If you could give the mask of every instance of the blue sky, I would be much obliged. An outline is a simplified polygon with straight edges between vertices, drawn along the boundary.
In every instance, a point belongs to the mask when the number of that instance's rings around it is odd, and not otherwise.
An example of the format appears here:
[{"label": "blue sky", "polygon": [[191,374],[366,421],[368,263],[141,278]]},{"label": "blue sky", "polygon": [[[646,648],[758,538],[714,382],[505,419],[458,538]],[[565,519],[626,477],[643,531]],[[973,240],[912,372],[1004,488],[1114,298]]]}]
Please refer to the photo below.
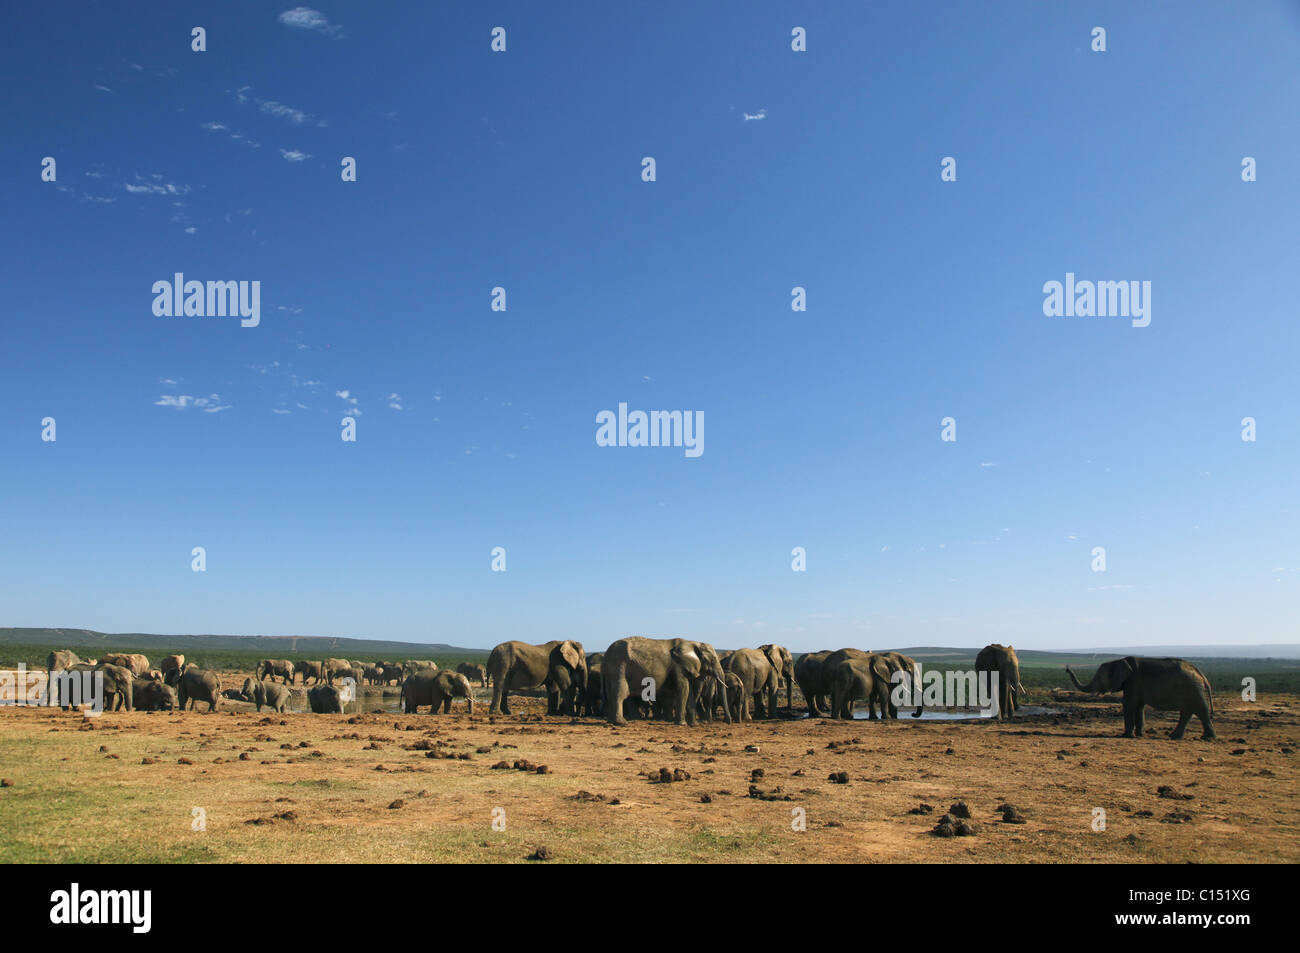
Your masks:
[{"label": "blue sky", "polygon": [[[727,647],[777,641],[796,649],[1012,643],[1021,648],[1300,641],[1300,407],[1296,384],[1300,173],[1300,8],[1295,4],[653,4],[333,4],[281,18],[292,4],[54,4],[6,10],[3,285],[6,301],[0,364],[0,624],[126,631],[331,635],[488,645],[572,636],[597,649],[624,635],[690,635]],[[178,272],[193,280],[260,280],[262,321],[153,315],[151,285]],[[706,451],[596,446],[596,414],[622,403],[633,409],[702,411]],[[1151,281],[1151,320],[1043,316],[1043,284],[1069,272],[1082,279]],[[339,439],[347,410],[357,411],[357,442]],[[356,157],[358,182],[340,182],[341,157]],[[957,182],[940,182],[942,157],[957,158]],[[207,29],[207,52],[191,52],[191,27]],[[1242,157],[1258,160],[1258,182],[1241,181]],[[206,547],[207,572],[190,571],[192,547]],[[792,27],[807,28],[807,52],[790,50]],[[791,311],[792,287],[807,288],[808,311]],[[656,158],[657,182],[641,181],[641,157]],[[1107,52],[1090,50],[1092,27],[1107,29]],[[490,310],[492,287],[506,288],[508,311]],[[1240,440],[1244,416],[1257,418],[1258,441]],[[506,28],[507,52],[489,50],[494,26]],[[1092,572],[1092,547],[1106,547],[1107,572]],[[57,159],[57,181],[41,181],[42,157]],[[41,442],[42,418],[56,418],[57,441]],[[957,419],[957,441],[939,440],[945,416]],[[507,572],[490,570],[494,546],[506,548]],[[807,549],[807,571],[791,571],[793,547]]]}]

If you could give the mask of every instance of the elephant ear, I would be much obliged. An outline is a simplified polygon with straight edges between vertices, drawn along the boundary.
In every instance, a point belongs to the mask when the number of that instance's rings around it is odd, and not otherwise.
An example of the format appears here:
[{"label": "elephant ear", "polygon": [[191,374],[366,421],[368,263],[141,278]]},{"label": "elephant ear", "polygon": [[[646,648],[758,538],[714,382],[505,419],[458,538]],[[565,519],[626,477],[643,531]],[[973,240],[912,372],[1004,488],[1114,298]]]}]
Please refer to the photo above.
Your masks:
[{"label": "elephant ear", "polygon": [[778,651],[774,643],[769,645],[761,646],[760,649],[768,660],[772,667],[780,674],[782,670],[782,660]]},{"label": "elephant ear", "polygon": [[696,649],[695,643],[675,639],[671,651],[672,660],[678,665],[691,677],[695,677],[699,675],[703,667],[702,661]]},{"label": "elephant ear", "polygon": [[578,669],[585,666],[585,657],[582,651],[576,647],[574,642],[566,640],[558,647],[559,653],[567,665],[571,668]]}]

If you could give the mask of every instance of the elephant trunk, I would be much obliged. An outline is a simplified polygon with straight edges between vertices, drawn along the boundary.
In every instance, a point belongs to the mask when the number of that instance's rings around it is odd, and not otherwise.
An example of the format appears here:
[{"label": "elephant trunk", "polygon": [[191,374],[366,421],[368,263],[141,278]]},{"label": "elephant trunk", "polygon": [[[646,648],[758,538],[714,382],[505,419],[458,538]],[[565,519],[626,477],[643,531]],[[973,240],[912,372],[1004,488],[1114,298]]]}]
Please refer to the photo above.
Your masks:
[{"label": "elephant trunk", "polygon": [[1094,686],[1096,681],[1096,677],[1086,686],[1082,685],[1075,676],[1068,664],[1066,670],[1068,676],[1079,692],[1090,693],[1094,693]]}]

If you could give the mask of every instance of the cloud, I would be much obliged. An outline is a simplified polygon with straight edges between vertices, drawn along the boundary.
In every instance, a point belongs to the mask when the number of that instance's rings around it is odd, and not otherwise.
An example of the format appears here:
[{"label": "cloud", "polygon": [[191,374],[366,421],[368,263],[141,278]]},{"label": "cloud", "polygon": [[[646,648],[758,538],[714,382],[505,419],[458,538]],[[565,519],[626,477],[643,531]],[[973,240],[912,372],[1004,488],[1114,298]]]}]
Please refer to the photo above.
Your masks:
[{"label": "cloud", "polygon": [[197,408],[206,413],[216,413],[230,408],[230,404],[222,404],[219,395],[213,394],[208,397],[196,397],[188,395],[163,395],[155,402],[156,406],[170,407],[181,410]]},{"label": "cloud", "polygon": [[390,393],[386,399],[389,401],[388,406],[392,409],[400,411],[404,409],[402,405],[402,398],[397,393]]},{"label": "cloud", "polygon": [[201,124],[201,128],[210,131],[225,131],[228,127],[221,123],[213,121]]},{"label": "cloud", "polygon": [[289,150],[281,149],[280,152],[285,160],[291,162],[301,162],[311,157],[310,155],[297,150]]},{"label": "cloud", "polygon": [[259,101],[259,108],[263,112],[278,118],[284,118],[296,124],[300,124],[311,118],[311,114],[275,101]]},{"label": "cloud", "polygon": [[993,462],[982,462],[978,465],[983,468],[989,468],[996,467],[997,464]]},{"label": "cloud", "polygon": [[105,86],[96,84],[93,88],[100,91],[111,94],[113,93],[113,90]]},{"label": "cloud", "polygon": [[762,108],[756,113],[742,113],[743,117],[743,121],[747,122],[752,121],[760,121],[766,119],[766,109]]},{"label": "cloud", "polygon": [[170,183],[161,182],[162,176],[158,174],[152,174],[149,178],[155,181],[149,181],[137,173],[135,176],[136,184],[126,183],[123,187],[129,192],[135,194],[184,195],[191,191],[191,187]]},{"label": "cloud", "polygon": [[334,36],[342,36],[342,27],[329,22],[325,16],[319,12],[307,7],[296,7],[296,8],[282,12],[277,19],[279,23],[295,29],[319,32],[325,35]]}]

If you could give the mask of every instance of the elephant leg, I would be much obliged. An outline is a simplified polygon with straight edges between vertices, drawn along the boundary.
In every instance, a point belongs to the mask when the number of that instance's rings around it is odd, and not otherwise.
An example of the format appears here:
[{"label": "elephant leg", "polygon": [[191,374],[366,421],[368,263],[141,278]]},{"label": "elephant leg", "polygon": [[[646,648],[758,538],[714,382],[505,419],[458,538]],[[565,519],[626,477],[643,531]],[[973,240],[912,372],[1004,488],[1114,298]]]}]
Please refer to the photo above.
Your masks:
[{"label": "elephant leg", "polygon": [[492,699],[489,709],[489,714],[502,714],[502,700],[503,702],[502,682],[500,678],[495,680]]},{"label": "elephant leg", "polygon": [[766,714],[767,718],[773,719],[777,717],[777,708],[779,693],[779,687],[773,686],[769,691],[768,702]]},{"label": "elephant leg", "polygon": [[821,707],[818,704],[817,692],[804,692],[805,698],[807,704],[809,717],[815,718],[822,717],[823,712]]},{"label": "elephant leg", "polygon": [[1176,726],[1171,733],[1170,738],[1174,740],[1178,740],[1182,738],[1192,715],[1192,711],[1187,710],[1180,711],[1180,716]]},{"label": "elephant leg", "polygon": [[1215,740],[1217,737],[1213,726],[1211,714],[1207,705],[1202,705],[1197,715],[1203,727],[1202,740]]},{"label": "elephant leg", "polygon": [[615,669],[605,673],[605,693],[604,702],[607,721],[612,724],[619,725],[626,725],[623,709],[624,703],[628,694],[628,689],[625,677],[625,670]]}]

